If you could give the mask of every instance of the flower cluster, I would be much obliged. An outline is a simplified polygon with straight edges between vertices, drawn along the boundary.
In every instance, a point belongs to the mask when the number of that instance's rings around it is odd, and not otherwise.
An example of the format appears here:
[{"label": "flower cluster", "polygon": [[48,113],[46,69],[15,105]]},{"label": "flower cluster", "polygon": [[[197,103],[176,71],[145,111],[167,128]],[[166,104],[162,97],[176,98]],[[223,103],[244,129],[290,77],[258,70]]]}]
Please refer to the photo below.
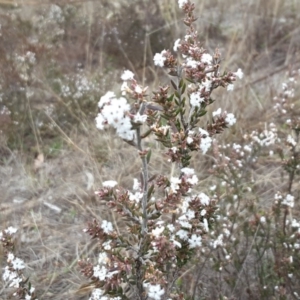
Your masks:
[{"label": "flower cluster", "polygon": [[14,289],[13,296],[19,299],[32,300],[37,300],[34,292],[35,288],[28,282],[28,278],[24,277],[23,270],[25,267],[24,261],[17,257],[13,253],[14,245],[12,236],[17,232],[17,229],[13,227],[9,227],[0,233],[0,239],[4,248],[7,259],[7,265],[4,269],[2,277],[3,281],[7,283],[8,287]]}]

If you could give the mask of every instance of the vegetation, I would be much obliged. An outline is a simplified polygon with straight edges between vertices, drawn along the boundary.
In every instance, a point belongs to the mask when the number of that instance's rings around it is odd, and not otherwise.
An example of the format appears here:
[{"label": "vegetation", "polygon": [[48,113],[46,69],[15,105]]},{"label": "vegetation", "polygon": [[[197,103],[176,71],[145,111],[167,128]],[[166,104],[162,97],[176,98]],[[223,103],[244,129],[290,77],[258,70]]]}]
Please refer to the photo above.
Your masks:
[{"label": "vegetation", "polygon": [[[113,3],[104,1],[60,2],[1,3],[0,84],[0,182],[1,192],[0,212],[2,235],[1,261],[3,268],[0,299],[147,299],[296,299],[300,298],[299,277],[299,152],[299,79],[300,57],[298,1],[288,0],[242,2],[238,5],[233,1],[201,1],[194,7],[188,2],[134,0],[130,3],[121,0]],[[105,114],[116,99],[126,99],[120,118],[134,126],[123,131]],[[187,210],[192,214],[190,227],[186,227]],[[184,25],[178,3],[185,14]],[[188,209],[184,210],[184,203],[189,196]],[[104,273],[103,254],[107,255]],[[94,237],[90,240],[84,229]]]}]

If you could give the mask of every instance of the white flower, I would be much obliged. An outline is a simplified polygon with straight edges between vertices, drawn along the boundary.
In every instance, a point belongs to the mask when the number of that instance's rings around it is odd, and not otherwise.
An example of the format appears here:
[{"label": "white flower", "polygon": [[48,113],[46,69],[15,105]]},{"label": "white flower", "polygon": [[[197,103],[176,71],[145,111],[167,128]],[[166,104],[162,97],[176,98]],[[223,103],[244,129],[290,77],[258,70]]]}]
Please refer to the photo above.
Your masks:
[{"label": "white flower", "polygon": [[212,84],[211,80],[206,79],[206,80],[201,83],[200,88],[201,90],[204,86],[206,92],[209,92],[211,88]]},{"label": "white flower", "polygon": [[188,3],[188,0],[178,0],[178,2],[179,8],[183,8],[184,5]]},{"label": "white flower", "polygon": [[2,277],[4,281],[10,281],[15,278],[19,276],[18,275],[17,272],[13,271],[10,271],[8,266],[7,265],[4,269],[4,271]]},{"label": "white flower", "polygon": [[105,250],[111,250],[111,245],[110,245],[112,241],[110,240],[107,241],[102,244],[102,245]]},{"label": "white flower", "polygon": [[183,240],[187,240],[188,238],[188,232],[185,230],[181,229],[177,232],[176,233],[176,234],[179,238]]},{"label": "white flower", "polygon": [[159,227],[156,227],[156,228],[151,231],[153,232],[151,232],[154,237],[159,237],[162,232],[164,231],[165,227],[163,226]]},{"label": "white flower", "polygon": [[184,167],[186,168],[182,168],[181,171],[183,173],[188,176],[190,175],[194,175],[195,173],[194,169],[192,168]]},{"label": "white flower", "polygon": [[124,81],[121,86],[121,89],[122,95],[126,95],[127,92],[130,92],[130,89],[127,83],[127,81]]},{"label": "white flower", "polygon": [[160,300],[162,295],[164,295],[165,292],[163,288],[162,289],[160,285],[153,285],[149,284],[148,289],[148,297],[149,297],[155,300]]},{"label": "white flower", "polygon": [[123,81],[132,80],[134,76],[134,73],[129,70],[125,70],[121,77],[121,78]]},{"label": "white flower", "polygon": [[236,123],[236,119],[234,115],[235,114],[230,113],[228,114],[227,115],[225,119],[226,123],[230,126],[234,125]]},{"label": "white flower", "polygon": [[234,85],[233,84],[229,84],[227,87],[227,91],[233,91],[234,89]]},{"label": "white flower", "polygon": [[98,279],[102,281],[105,280],[107,274],[107,270],[105,266],[101,266],[101,267],[98,265],[93,267],[93,272],[94,270],[93,276],[98,278]]},{"label": "white flower", "polygon": [[200,107],[200,105],[205,99],[201,97],[200,97],[199,93],[193,92],[192,94],[191,92],[190,99],[190,104],[194,107]]},{"label": "white flower", "polygon": [[139,111],[134,117],[133,121],[136,123],[145,123],[147,119],[147,115],[140,115]]},{"label": "white flower", "polygon": [[143,90],[140,85],[136,85],[135,88],[136,89],[134,89],[137,94],[142,94]]},{"label": "white flower", "polygon": [[204,205],[209,205],[210,201],[209,197],[204,193],[202,191],[198,196],[200,199],[201,204]]},{"label": "white flower", "polygon": [[122,119],[118,125],[116,133],[122,138],[126,140],[133,140],[135,135],[135,131],[131,129],[132,127],[131,122],[129,117],[126,117]]},{"label": "white flower", "polygon": [[16,258],[10,262],[12,263],[14,269],[16,270],[20,270],[25,268],[25,266],[24,261],[18,258]]},{"label": "white flower", "polygon": [[212,115],[213,117],[218,116],[221,114],[221,108],[217,109],[219,110],[213,112]]},{"label": "white flower", "polygon": [[135,201],[133,202],[139,203],[143,196],[143,193],[138,191],[134,193],[134,194],[130,192],[129,193],[129,200],[131,201]]},{"label": "white flower", "polygon": [[108,103],[112,100],[110,99],[116,98],[115,93],[110,91],[108,91],[105,95],[101,97],[99,102],[98,103],[98,107],[101,108],[103,107],[103,105]]},{"label": "white flower", "polygon": [[108,256],[107,256],[106,252],[100,252],[98,257],[98,261],[99,265],[103,265],[107,264],[108,260]]},{"label": "white flower", "polygon": [[294,207],[294,196],[293,196],[289,194],[288,194],[282,202],[283,205],[286,205],[292,208]]},{"label": "white flower", "polygon": [[287,142],[293,146],[294,147],[298,144],[296,142],[291,135],[288,135],[287,140]]},{"label": "white flower", "polygon": [[96,123],[96,127],[100,130],[103,130],[105,126],[106,120],[100,112],[95,119]]},{"label": "white flower", "polygon": [[113,230],[113,228],[112,223],[105,220],[103,220],[101,226],[102,230],[103,228],[104,233],[108,234],[112,232]]},{"label": "white flower", "polygon": [[177,39],[174,44],[173,50],[176,52],[177,52],[178,48],[180,45],[180,39]]},{"label": "white flower", "polygon": [[212,56],[210,54],[204,53],[201,58],[201,61],[204,63],[211,64],[212,62]]},{"label": "white flower", "polygon": [[170,238],[170,242],[171,240],[175,246],[175,247],[182,248],[182,247],[181,243],[175,240],[174,237],[174,236]]},{"label": "white flower", "polygon": [[176,193],[179,188],[179,184],[181,183],[181,179],[176,177],[171,177],[170,182],[170,188],[172,192],[176,194]]},{"label": "white flower", "polygon": [[188,209],[187,213],[186,211],[186,216],[188,220],[190,220],[194,218],[195,218],[195,211],[194,211],[190,209]]},{"label": "white flower", "polygon": [[164,63],[166,59],[166,56],[163,55],[168,52],[165,50],[164,50],[160,53],[156,53],[153,59],[154,61],[154,65],[161,67],[164,67]]},{"label": "white flower", "polygon": [[192,228],[192,226],[188,221],[182,220],[177,221],[179,222],[182,227],[188,229]]},{"label": "white flower", "polygon": [[206,209],[202,209],[200,213],[201,216],[205,216],[207,212]]},{"label": "white flower", "polygon": [[18,229],[11,226],[9,226],[6,230],[5,228],[5,233],[9,234],[10,235],[11,235],[17,232]]},{"label": "white flower", "polygon": [[240,68],[236,71],[238,72],[232,73],[237,76],[235,77],[239,77],[237,78],[242,79],[244,74],[243,73],[241,69]]},{"label": "white flower", "polygon": [[194,233],[188,241],[189,243],[189,248],[194,248],[198,246],[201,246],[202,242],[200,241],[202,240],[201,236],[198,236],[195,234]]},{"label": "white flower", "polygon": [[263,216],[261,216],[260,221],[261,223],[265,223],[266,222],[266,218]]},{"label": "white flower", "polygon": [[19,277],[15,277],[15,279],[14,277],[9,285],[9,287],[19,288],[20,286],[20,284],[19,283],[23,281],[23,279]]},{"label": "white flower", "polygon": [[197,67],[199,64],[200,63],[196,61],[189,57],[186,59],[186,66],[189,67],[193,68],[197,68]]},{"label": "white flower", "polygon": [[100,290],[102,289],[95,288],[97,289],[94,289],[92,293],[90,298],[88,299],[91,300],[99,300],[104,298],[100,297],[103,295],[104,291]]},{"label": "white flower", "polygon": [[133,190],[140,190],[140,184],[137,178],[134,178],[133,181],[134,181],[133,186]]},{"label": "white flower", "polygon": [[202,136],[201,135],[200,147],[204,155],[206,153],[211,146],[212,142],[212,140],[207,131],[203,130],[204,129],[199,128],[199,130]]},{"label": "white flower", "polygon": [[174,232],[175,228],[173,224],[168,224],[167,227],[168,228],[170,232]]},{"label": "white flower", "polygon": [[103,187],[110,188],[111,188],[115,187],[118,183],[116,181],[110,180],[109,181],[105,181],[102,183]]},{"label": "white flower", "polygon": [[204,218],[203,221],[203,226],[206,232],[208,232],[209,231],[208,222],[206,218]]},{"label": "white flower", "polygon": [[220,234],[216,240],[211,244],[213,244],[213,248],[215,249],[219,246],[222,246],[223,244],[223,234]]},{"label": "white flower", "polygon": [[189,136],[188,136],[186,140],[187,144],[192,144],[193,142],[193,138]]}]

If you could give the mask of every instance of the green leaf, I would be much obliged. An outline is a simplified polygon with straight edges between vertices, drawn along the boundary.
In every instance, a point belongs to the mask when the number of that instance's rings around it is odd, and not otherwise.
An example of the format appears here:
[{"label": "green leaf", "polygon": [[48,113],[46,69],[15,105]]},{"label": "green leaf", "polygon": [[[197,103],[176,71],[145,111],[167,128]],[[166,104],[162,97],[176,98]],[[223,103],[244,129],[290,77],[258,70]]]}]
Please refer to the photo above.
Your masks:
[{"label": "green leaf", "polygon": [[184,84],[184,80],[182,78],[179,83],[179,86],[181,89]]},{"label": "green leaf", "polygon": [[174,89],[177,90],[177,86],[175,82],[172,80],[171,79],[171,83]]},{"label": "green leaf", "polygon": [[174,94],[170,95],[167,99],[169,103],[170,102],[173,100],[174,96]]},{"label": "green leaf", "polygon": [[146,157],[147,161],[147,164],[149,164],[151,157],[152,152],[150,148],[149,150]]},{"label": "green leaf", "polygon": [[148,190],[147,194],[147,198],[149,201],[151,197],[154,190],[154,184],[152,184]]},{"label": "green leaf", "polygon": [[150,129],[146,131],[146,132],[141,135],[142,140],[143,139],[151,134],[152,130]]}]

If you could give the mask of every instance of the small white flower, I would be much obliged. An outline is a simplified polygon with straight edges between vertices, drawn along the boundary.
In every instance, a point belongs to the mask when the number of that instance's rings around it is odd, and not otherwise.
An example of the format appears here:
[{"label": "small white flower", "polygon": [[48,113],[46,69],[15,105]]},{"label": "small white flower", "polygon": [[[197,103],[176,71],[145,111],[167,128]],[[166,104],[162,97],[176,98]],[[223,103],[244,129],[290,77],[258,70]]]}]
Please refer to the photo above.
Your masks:
[{"label": "small white flower", "polygon": [[233,91],[234,89],[234,85],[233,84],[229,84],[227,87],[227,91]]},{"label": "small white flower", "polygon": [[137,94],[142,94],[143,90],[140,85],[136,85],[135,88],[136,89],[134,89]]},{"label": "small white flower", "polygon": [[212,142],[212,141],[211,137],[210,137],[208,132],[201,128],[199,128],[199,130],[202,136],[201,135],[200,147],[204,155],[206,153],[211,146]]},{"label": "small white flower", "polygon": [[93,276],[98,278],[99,280],[104,281],[106,278],[107,274],[107,270],[105,266],[101,266],[101,267],[98,265],[93,267],[93,272],[94,270]]},{"label": "small white flower", "polygon": [[148,297],[149,297],[155,300],[160,300],[162,295],[164,295],[165,292],[163,288],[162,289],[160,285],[153,285],[149,284],[148,289]]},{"label": "small white flower", "polygon": [[289,194],[288,194],[282,202],[283,205],[286,205],[292,208],[294,207],[294,196],[293,196]]},{"label": "small white flower", "polygon": [[170,232],[174,232],[175,228],[173,224],[168,224],[167,227],[168,228]]},{"label": "small white flower", "polygon": [[118,184],[117,182],[112,180],[107,180],[109,181],[105,181],[102,183],[103,187],[109,188],[113,188]]},{"label": "small white flower", "polygon": [[181,179],[176,177],[171,177],[170,182],[170,188],[172,192],[176,194],[178,189],[179,189],[179,184],[181,183]]},{"label": "small white flower", "polygon": [[110,91],[108,91],[105,95],[101,97],[99,102],[98,103],[98,107],[100,108],[104,107],[102,106],[110,102],[112,98],[113,99],[116,98],[115,93]]},{"label": "small white flower", "polygon": [[96,288],[97,289],[94,289],[92,293],[90,298],[88,299],[91,300],[96,300],[103,299],[103,297],[101,297],[103,294],[105,292],[100,289]]},{"label": "small white flower", "polygon": [[263,216],[261,216],[260,221],[261,223],[265,223],[266,222],[266,218]]},{"label": "small white flower", "polygon": [[203,221],[203,226],[206,232],[209,232],[208,222],[206,218],[204,218]]},{"label": "small white flower", "polygon": [[107,241],[102,244],[105,251],[106,250],[111,250],[111,245],[110,245],[112,241],[110,240]]},{"label": "small white flower", "polygon": [[240,68],[236,71],[238,72],[232,73],[237,76],[235,77],[239,77],[237,78],[242,79],[244,74],[243,73],[241,69]]},{"label": "small white flower", "polygon": [[204,86],[206,92],[209,92],[211,88],[212,84],[212,81],[207,79],[201,83],[200,88],[201,90]]},{"label": "small white flower", "polygon": [[287,142],[293,146],[294,148],[297,144],[296,141],[294,139],[291,135],[288,135],[287,140]]},{"label": "small white flower", "polygon": [[12,234],[16,233],[18,229],[11,226],[9,227],[6,229],[5,228],[5,233],[12,235]]},{"label": "small white flower", "polygon": [[164,67],[164,63],[166,59],[166,56],[163,55],[168,52],[165,50],[164,50],[160,53],[156,53],[153,59],[154,61],[154,65],[161,67]]},{"label": "small white flower", "polygon": [[212,115],[213,117],[218,116],[221,114],[221,108],[217,109],[219,110],[213,112]]},{"label": "small white flower", "polygon": [[195,211],[194,211],[190,209],[188,209],[186,213],[186,216],[188,220],[190,220],[194,218],[195,218]]},{"label": "small white flower", "polygon": [[183,240],[187,240],[188,238],[188,232],[185,230],[181,229],[177,232],[176,233],[176,234],[179,238]]},{"label": "small white flower", "polygon": [[234,115],[235,114],[230,113],[226,116],[225,120],[229,127],[230,126],[231,126],[235,124],[236,123],[236,119]]},{"label": "small white flower", "polygon": [[204,205],[209,205],[210,201],[209,197],[204,193],[202,191],[198,196],[200,199],[201,204]]},{"label": "small white flower", "polygon": [[121,91],[123,96],[127,94],[126,93],[131,91],[128,85],[127,81],[124,81],[121,86]]},{"label": "small white flower", "polygon": [[145,123],[147,119],[147,115],[140,115],[139,111],[134,117],[133,121],[136,123]]},{"label": "small white flower", "polygon": [[193,92],[192,94],[191,92],[190,99],[190,104],[194,107],[200,107],[200,105],[205,99],[200,96],[199,93]]},{"label": "small white flower", "polygon": [[190,175],[194,175],[195,173],[194,169],[192,168],[184,167],[186,168],[182,168],[181,171],[183,173],[188,176]]},{"label": "small white flower", "polygon": [[186,140],[187,142],[187,144],[192,144],[193,142],[193,138],[189,136],[188,136]]},{"label": "small white flower", "polygon": [[159,237],[162,232],[164,231],[165,227],[163,226],[159,227],[156,227],[156,228],[151,231],[153,232],[151,232],[154,237]]},{"label": "small white flower", "polygon": [[212,62],[212,56],[210,54],[204,53],[201,58],[201,61],[204,63],[211,64]]},{"label": "small white flower", "polygon": [[193,68],[194,69],[198,67],[199,63],[200,62],[198,62],[193,59],[189,57],[186,59],[186,66],[189,67]]},{"label": "small white flower", "polygon": [[123,81],[132,80],[134,76],[134,73],[129,70],[125,70],[121,77],[121,78]]},{"label": "small white flower", "polygon": [[194,233],[188,241],[189,243],[189,248],[194,248],[198,246],[201,246],[202,242],[200,241],[202,240],[201,236],[198,236],[195,234]]},{"label": "small white flower", "polygon": [[12,263],[14,269],[16,270],[20,270],[25,268],[25,266],[24,261],[18,258],[16,258],[10,262]]},{"label": "small white flower", "polygon": [[183,8],[183,7],[187,2],[188,4],[188,0],[178,0],[178,2],[179,8]]},{"label": "small white flower", "polygon": [[103,228],[104,233],[108,234],[112,232],[113,230],[113,228],[112,223],[105,220],[103,220],[101,226],[102,230]]},{"label": "small white flower", "polygon": [[182,40],[178,39],[177,39],[174,44],[173,50],[176,52],[177,52],[179,45],[180,47],[180,41]]}]

